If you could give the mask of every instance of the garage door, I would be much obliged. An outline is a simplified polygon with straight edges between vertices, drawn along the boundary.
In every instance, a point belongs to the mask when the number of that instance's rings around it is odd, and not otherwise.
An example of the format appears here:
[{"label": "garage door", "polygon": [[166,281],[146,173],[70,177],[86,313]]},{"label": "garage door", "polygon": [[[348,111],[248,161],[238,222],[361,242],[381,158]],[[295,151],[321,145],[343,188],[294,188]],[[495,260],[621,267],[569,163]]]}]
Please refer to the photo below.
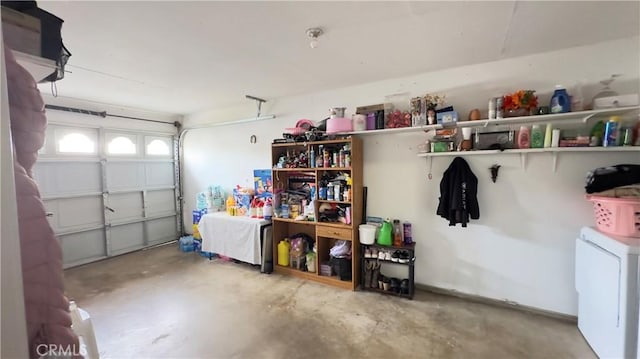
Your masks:
[{"label": "garage door", "polygon": [[34,171],[34,177],[38,183],[50,222],[62,246],[65,268],[82,264],[178,239],[180,231],[177,210],[178,187],[176,183],[177,176],[175,162],[175,134],[139,131],[129,131],[53,124],[48,126],[46,144],[40,152]]}]

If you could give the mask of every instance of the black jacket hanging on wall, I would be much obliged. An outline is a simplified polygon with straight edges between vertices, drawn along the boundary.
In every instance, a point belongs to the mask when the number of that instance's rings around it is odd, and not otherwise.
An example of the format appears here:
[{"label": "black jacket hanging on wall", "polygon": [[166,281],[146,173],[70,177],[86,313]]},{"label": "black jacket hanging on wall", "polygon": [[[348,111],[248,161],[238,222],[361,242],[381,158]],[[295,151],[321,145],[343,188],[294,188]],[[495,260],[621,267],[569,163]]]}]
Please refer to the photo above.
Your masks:
[{"label": "black jacket hanging on wall", "polygon": [[462,157],[456,157],[448,168],[444,173],[440,185],[440,196],[437,214],[444,218],[449,220],[449,225],[454,226],[458,223],[462,223],[462,227],[466,227],[470,217],[473,219],[479,219],[479,207],[477,199],[477,192],[478,180],[471,170],[467,162]]}]

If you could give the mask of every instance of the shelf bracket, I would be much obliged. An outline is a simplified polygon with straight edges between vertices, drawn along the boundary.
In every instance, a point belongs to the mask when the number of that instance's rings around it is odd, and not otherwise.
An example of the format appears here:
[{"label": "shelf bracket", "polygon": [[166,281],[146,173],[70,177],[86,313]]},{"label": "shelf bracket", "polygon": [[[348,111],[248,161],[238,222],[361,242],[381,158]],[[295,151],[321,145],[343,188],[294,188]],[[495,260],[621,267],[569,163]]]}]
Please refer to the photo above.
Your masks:
[{"label": "shelf bracket", "polygon": [[555,150],[552,154],[553,158],[552,159],[552,171],[555,173],[557,170],[557,166],[558,152],[555,152]]},{"label": "shelf bracket", "polygon": [[592,114],[588,115],[584,117],[583,116],[582,123],[587,123],[587,121],[595,116],[595,114]]},{"label": "shelf bracket", "polygon": [[526,165],[527,157],[527,153],[520,153],[520,155],[521,167],[523,171],[526,171]]},{"label": "shelf bracket", "polygon": [[434,157],[430,156],[428,158],[429,165],[428,163],[428,179],[431,180],[432,180],[432,166],[433,158]]}]

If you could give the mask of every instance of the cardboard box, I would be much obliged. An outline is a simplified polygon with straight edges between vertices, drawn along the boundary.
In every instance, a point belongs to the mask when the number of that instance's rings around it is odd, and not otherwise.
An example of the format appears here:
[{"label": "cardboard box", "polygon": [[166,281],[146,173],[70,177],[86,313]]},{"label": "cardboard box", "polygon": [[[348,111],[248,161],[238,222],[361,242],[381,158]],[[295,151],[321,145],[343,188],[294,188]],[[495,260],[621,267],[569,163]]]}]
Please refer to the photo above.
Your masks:
[{"label": "cardboard box", "polygon": [[253,199],[253,195],[244,193],[238,191],[238,189],[233,189],[233,196],[236,203],[235,216],[243,216],[250,217],[251,213],[250,212],[250,206]]},{"label": "cardboard box", "polygon": [[454,149],[454,142],[450,140],[444,140],[440,141],[432,141],[431,144],[431,152],[452,152]]},{"label": "cardboard box", "polygon": [[6,7],[2,7],[1,12],[2,26],[2,30],[5,44],[13,50],[36,56],[41,57],[41,24],[40,19],[14,10]]},{"label": "cardboard box", "polygon": [[255,169],[254,172],[254,184],[255,196],[259,198],[271,198],[273,195],[273,188],[272,173],[271,169]]},{"label": "cardboard box", "polygon": [[442,126],[450,125],[454,125],[458,120],[458,113],[455,111],[449,111],[445,112],[440,112],[436,114],[437,122],[439,124],[444,125]]}]

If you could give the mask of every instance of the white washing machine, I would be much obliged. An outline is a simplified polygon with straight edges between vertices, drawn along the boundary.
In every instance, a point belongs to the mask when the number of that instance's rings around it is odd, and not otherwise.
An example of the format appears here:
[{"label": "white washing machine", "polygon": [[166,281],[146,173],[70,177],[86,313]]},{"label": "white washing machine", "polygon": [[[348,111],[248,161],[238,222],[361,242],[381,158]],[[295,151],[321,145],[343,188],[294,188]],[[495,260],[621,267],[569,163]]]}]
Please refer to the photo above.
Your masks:
[{"label": "white washing machine", "polygon": [[639,315],[639,285],[638,280],[640,245],[640,238],[618,237],[607,235],[591,227],[583,227],[576,243],[576,289],[579,295],[578,306],[578,327],[593,350],[601,358],[638,358],[638,329],[640,320]]}]

